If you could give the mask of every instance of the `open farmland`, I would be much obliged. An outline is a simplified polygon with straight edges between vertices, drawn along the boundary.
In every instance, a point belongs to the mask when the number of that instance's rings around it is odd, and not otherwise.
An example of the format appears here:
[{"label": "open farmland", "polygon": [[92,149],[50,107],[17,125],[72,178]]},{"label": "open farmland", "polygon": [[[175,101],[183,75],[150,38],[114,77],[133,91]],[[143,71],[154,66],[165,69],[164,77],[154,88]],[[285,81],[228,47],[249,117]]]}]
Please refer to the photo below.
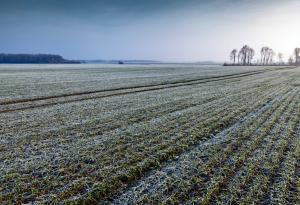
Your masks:
[{"label": "open farmland", "polygon": [[175,65],[137,65],[133,66],[81,65],[0,65],[0,204],[42,203],[109,204],[265,204],[300,204],[300,67],[239,67],[205,66],[182,64]]}]

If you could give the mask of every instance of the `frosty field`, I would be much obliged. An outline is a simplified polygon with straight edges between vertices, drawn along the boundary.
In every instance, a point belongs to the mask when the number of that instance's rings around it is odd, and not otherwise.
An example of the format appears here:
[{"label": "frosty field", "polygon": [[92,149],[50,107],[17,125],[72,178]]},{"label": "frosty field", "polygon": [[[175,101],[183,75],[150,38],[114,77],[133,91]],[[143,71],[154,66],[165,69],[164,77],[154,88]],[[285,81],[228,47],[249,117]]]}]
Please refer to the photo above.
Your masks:
[{"label": "frosty field", "polygon": [[0,65],[0,204],[161,204],[300,204],[300,67],[248,66],[239,67],[205,66],[189,64],[144,65],[87,65]]}]

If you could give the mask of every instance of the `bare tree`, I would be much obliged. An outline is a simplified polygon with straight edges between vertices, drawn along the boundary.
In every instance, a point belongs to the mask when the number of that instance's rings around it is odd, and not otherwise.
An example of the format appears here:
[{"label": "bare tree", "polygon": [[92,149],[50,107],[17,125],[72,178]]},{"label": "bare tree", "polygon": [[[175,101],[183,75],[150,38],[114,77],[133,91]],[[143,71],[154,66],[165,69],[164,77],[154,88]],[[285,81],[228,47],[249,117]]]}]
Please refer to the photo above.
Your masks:
[{"label": "bare tree", "polygon": [[246,65],[247,59],[248,46],[246,45],[242,47],[240,51],[241,57],[241,63],[244,65]]},{"label": "bare tree", "polygon": [[239,52],[238,56],[239,60],[239,63],[243,65],[251,64],[252,60],[254,56],[254,49],[250,48],[248,45],[244,45]]},{"label": "bare tree", "polygon": [[230,55],[230,59],[233,60],[234,65],[236,62],[237,53],[237,49],[235,49],[231,51]]},{"label": "bare tree", "polygon": [[294,62],[294,60],[292,56],[290,56],[288,60],[289,65],[292,65]]},{"label": "bare tree", "polygon": [[242,51],[240,50],[238,54],[238,64],[241,64],[242,62]]},{"label": "bare tree", "polygon": [[267,53],[267,64],[272,64],[273,62],[273,57],[275,56],[275,52],[271,49],[269,48],[268,52]]},{"label": "bare tree", "polygon": [[250,48],[249,47],[248,54],[248,64],[251,64],[254,56],[255,54],[255,53],[254,49]]},{"label": "bare tree", "polygon": [[300,48],[295,48],[294,51],[295,58],[295,62],[296,64],[300,63]]},{"label": "bare tree", "polygon": [[269,48],[267,47],[262,47],[261,52],[261,62],[262,64],[266,64],[267,59],[267,55]]},{"label": "bare tree", "polygon": [[278,60],[279,64],[282,64],[283,62],[283,54],[282,53],[278,53]]},{"label": "bare tree", "polygon": [[273,58],[275,55],[275,53],[271,48],[267,47],[263,47],[261,50],[261,62],[263,65],[268,64],[274,63],[273,62]]}]

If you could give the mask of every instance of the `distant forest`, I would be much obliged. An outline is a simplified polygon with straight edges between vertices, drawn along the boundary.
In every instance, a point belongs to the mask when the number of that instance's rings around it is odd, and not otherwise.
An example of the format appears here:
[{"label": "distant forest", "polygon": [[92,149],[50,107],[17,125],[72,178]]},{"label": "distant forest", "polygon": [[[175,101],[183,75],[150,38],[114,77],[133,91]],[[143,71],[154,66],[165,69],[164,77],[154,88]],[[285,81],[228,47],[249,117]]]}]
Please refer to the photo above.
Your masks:
[{"label": "distant forest", "polygon": [[64,59],[63,57],[59,55],[45,54],[2,54],[4,53],[0,54],[0,63],[11,64],[15,63],[18,64],[31,64],[29,63],[36,64],[66,64],[76,63],[76,64],[80,63],[79,61],[69,60]]}]

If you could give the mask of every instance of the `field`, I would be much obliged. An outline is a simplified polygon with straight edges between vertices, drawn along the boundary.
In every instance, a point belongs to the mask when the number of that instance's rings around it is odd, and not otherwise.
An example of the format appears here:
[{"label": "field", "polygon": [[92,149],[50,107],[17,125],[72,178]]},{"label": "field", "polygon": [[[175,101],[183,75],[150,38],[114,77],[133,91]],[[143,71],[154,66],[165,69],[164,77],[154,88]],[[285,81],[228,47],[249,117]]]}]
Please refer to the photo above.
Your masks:
[{"label": "field", "polygon": [[300,67],[238,67],[206,66],[183,64],[164,65],[0,65],[0,204],[54,204],[58,203],[75,204],[281,204],[300,204]]}]

